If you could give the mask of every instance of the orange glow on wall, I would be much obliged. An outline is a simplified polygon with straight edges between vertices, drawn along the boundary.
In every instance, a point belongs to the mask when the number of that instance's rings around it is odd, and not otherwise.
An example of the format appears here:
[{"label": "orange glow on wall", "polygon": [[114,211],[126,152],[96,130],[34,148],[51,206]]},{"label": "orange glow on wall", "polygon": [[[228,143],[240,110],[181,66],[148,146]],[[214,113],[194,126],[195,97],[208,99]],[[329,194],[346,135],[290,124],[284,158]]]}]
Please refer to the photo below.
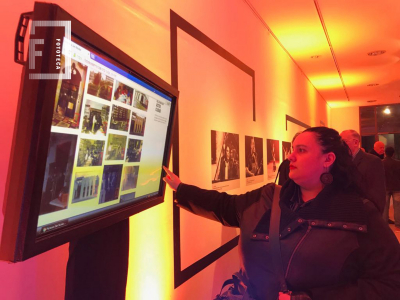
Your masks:
[{"label": "orange glow on wall", "polygon": [[320,126],[320,121],[321,120],[317,119],[322,117],[318,114],[318,107],[317,103],[318,99],[317,98],[317,94],[314,87],[310,84],[307,87],[307,100],[308,104],[307,106],[309,111],[309,115],[311,119],[309,125],[312,126]]},{"label": "orange glow on wall", "polygon": [[325,125],[328,127],[332,127],[332,116],[331,118],[332,111],[330,106],[326,105],[326,111],[327,121]]},{"label": "orange glow on wall", "polygon": [[165,194],[165,198],[164,203],[156,206],[130,218],[130,240],[129,263],[128,275],[126,293],[126,300],[147,300],[152,299],[156,300],[171,299],[174,285],[173,278],[173,256],[172,227],[171,223],[172,215],[172,191],[168,188]]},{"label": "orange glow on wall", "polygon": [[310,27],[308,28],[300,28],[296,31],[290,30],[287,34],[280,32],[279,35],[279,40],[291,54],[292,56],[296,56],[296,58],[303,58],[301,57],[309,58],[311,52],[315,55],[325,52],[327,45],[326,38],[321,32],[318,28],[314,28]]},{"label": "orange glow on wall", "polygon": [[352,129],[358,131],[359,131],[359,108],[357,107],[348,107],[346,108],[340,108],[332,109],[331,117],[332,119],[332,128],[336,129],[339,133],[345,130]]},{"label": "orange glow on wall", "polygon": [[337,74],[332,74],[327,76],[325,74],[324,76],[320,75],[319,76],[311,77],[310,80],[316,88],[321,89],[330,89],[335,88],[342,87],[342,84],[340,78]]},{"label": "orange glow on wall", "polygon": [[[330,107],[335,109],[339,108],[343,108],[347,107],[354,106],[354,101],[350,101],[342,99],[332,99],[334,100],[330,102]],[[365,105],[365,102],[360,102],[359,105]],[[359,107],[357,106],[356,106],[357,108]]]},{"label": "orange glow on wall", "polygon": [[[287,133],[284,126],[277,126],[277,121],[284,125],[285,119],[285,114],[292,115],[291,111],[295,109],[300,103],[294,99],[298,99],[298,94],[296,90],[298,70],[294,66],[292,61],[288,56],[276,42],[273,40],[269,46],[269,50],[273,63],[265,70],[267,79],[266,83],[268,97],[265,101],[260,101],[260,106],[265,107],[262,111],[265,112],[269,112],[273,115],[282,117],[281,122],[274,118],[267,118],[265,121],[264,130],[268,129],[270,132],[268,138],[275,139],[284,139],[288,141],[291,140],[291,137],[286,137]],[[266,74],[273,74],[273,78],[270,77]]]}]

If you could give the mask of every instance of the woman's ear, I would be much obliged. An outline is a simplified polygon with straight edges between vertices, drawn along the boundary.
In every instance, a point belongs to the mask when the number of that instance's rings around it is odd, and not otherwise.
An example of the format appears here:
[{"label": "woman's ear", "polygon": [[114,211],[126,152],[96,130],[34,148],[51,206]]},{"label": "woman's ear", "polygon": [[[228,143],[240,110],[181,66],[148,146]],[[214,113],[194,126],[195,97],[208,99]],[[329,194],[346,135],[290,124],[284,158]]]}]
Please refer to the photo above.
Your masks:
[{"label": "woman's ear", "polygon": [[326,167],[326,168],[331,166],[334,162],[336,159],[336,155],[332,152],[330,152],[326,154],[325,158],[324,167]]}]

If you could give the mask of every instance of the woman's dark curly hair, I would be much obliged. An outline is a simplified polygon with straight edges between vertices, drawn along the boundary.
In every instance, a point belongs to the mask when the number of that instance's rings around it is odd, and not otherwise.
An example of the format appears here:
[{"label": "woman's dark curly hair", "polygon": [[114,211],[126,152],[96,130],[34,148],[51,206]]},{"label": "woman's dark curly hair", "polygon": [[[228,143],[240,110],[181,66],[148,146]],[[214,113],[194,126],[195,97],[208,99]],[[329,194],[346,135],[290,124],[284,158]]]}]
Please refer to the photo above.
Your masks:
[{"label": "woman's dark curly hair", "polygon": [[333,177],[333,184],[342,189],[353,188],[360,192],[360,175],[355,165],[353,164],[352,159],[351,150],[343,140],[337,131],[333,129],[325,127],[310,127],[302,132],[313,132],[315,135],[318,143],[322,148],[322,152],[325,153],[333,152],[337,158],[331,167],[330,172]]}]

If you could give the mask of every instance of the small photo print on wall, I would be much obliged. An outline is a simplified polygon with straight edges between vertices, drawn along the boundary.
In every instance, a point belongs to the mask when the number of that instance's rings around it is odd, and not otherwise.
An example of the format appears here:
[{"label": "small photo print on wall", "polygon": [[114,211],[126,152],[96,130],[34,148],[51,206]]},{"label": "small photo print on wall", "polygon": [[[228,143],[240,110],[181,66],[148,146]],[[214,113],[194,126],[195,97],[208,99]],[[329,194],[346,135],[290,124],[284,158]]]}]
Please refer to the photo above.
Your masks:
[{"label": "small photo print on wall", "polygon": [[286,159],[288,159],[288,157],[291,153],[292,151],[291,146],[291,142],[282,141],[282,161]]},{"label": "small photo print on wall", "polygon": [[216,131],[212,130],[211,133],[211,142],[212,184],[213,190],[224,191],[234,189],[240,186],[239,152],[239,135],[237,134]]},{"label": "small photo print on wall", "polygon": [[289,168],[290,162],[288,158],[291,153],[291,143],[289,142],[282,141],[282,161],[278,169],[278,179],[277,184],[282,185],[289,179]]},{"label": "small photo print on wall", "polygon": [[121,180],[122,170],[122,165],[105,165],[104,168],[102,181],[101,186],[101,190],[99,203],[103,203],[119,199],[119,192]]},{"label": "small photo print on wall", "polygon": [[264,180],[263,153],[263,140],[264,139],[250,136],[245,136],[245,155],[246,159],[245,166],[246,181],[246,185],[250,185],[256,183],[262,182]]},{"label": "small photo print on wall", "polygon": [[279,154],[279,141],[277,140],[267,139],[266,143],[267,145],[267,166],[268,182],[272,182],[275,181],[276,176],[280,161]]}]

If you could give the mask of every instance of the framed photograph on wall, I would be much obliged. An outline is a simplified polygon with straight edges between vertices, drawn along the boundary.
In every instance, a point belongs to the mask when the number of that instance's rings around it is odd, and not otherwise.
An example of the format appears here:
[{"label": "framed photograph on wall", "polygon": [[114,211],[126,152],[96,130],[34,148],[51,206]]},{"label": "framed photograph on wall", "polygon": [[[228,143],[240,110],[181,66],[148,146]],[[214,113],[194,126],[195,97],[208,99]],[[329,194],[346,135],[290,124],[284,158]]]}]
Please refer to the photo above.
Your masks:
[{"label": "framed photograph on wall", "polygon": [[212,188],[219,191],[224,191],[240,187],[239,148],[239,135],[236,134],[211,130],[211,144],[212,184]]},{"label": "framed photograph on wall", "polygon": [[250,185],[256,183],[262,182],[264,180],[263,153],[263,139],[251,136],[245,136],[245,167],[246,185]]},{"label": "framed photograph on wall", "polygon": [[267,139],[266,143],[267,151],[267,166],[268,182],[271,182],[275,180],[277,173],[280,161],[279,152],[279,140]]},{"label": "framed photograph on wall", "polygon": [[282,141],[282,161],[288,158],[289,155],[291,154],[292,150],[291,142]]}]

